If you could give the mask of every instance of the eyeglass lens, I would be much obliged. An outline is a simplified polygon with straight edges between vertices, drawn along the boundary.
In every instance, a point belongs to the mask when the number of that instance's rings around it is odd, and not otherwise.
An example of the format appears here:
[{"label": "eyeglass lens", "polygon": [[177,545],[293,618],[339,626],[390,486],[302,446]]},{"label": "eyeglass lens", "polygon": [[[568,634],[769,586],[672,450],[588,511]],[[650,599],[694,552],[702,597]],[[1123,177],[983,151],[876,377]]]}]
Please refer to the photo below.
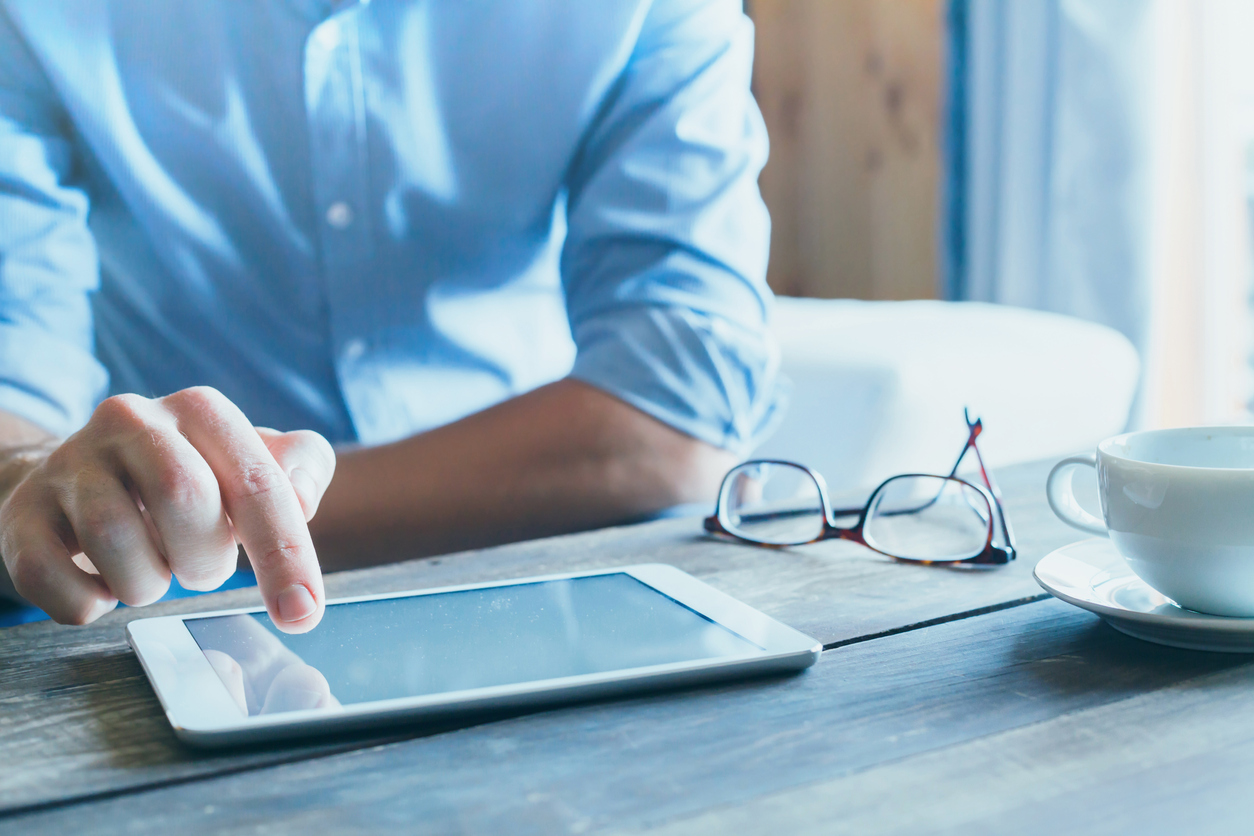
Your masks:
[{"label": "eyeglass lens", "polygon": [[819,487],[809,472],[792,464],[767,462],[749,462],[734,469],[726,478],[722,500],[725,516],[724,523],[732,534],[757,542],[775,545],[793,545],[812,541],[821,536],[824,530],[825,513]]},{"label": "eyeglass lens", "polygon": [[917,475],[897,477],[884,483],[871,500],[863,531],[867,544],[889,555],[911,560],[930,561],[954,561],[967,559],[982,553],[988,540],[991,509],[985,495],[959,480]]}]

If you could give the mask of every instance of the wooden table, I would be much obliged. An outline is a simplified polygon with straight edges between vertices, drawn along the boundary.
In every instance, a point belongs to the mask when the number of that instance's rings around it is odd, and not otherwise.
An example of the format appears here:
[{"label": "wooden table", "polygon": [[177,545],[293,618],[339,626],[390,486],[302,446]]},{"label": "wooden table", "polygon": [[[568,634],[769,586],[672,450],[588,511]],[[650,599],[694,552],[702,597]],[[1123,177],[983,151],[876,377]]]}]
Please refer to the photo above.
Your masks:
[{"label": "wooden table", "polygon": [[1250,832],[1254,796],[1254,658],[1162,648],[1122,636],[1091,615],[1046,597],[1031,579],[1031,568],[1047,551],[1077,539],[1045,507],[1045,463],[1005,469],[1000,475],[1022,551],[1018,563],[988,572],[899,565],[847,543],[833,542],[790,551],[770,551],[704,539],[695,520],[674,520],[558,538],[330,576],[330,596],[416,588],[645,561],[672,563],[825,642],[822,661],[800,676],[576,706],[460,727],[398,729],[381,736],[345,737],[208,754],[178,744],[122,635],[124,622],[139,615],[247,605],[258,599],[251,589],[113,614],[87,629],[35,624],[0,631],[0,833],[561,833],[969,833]]}]

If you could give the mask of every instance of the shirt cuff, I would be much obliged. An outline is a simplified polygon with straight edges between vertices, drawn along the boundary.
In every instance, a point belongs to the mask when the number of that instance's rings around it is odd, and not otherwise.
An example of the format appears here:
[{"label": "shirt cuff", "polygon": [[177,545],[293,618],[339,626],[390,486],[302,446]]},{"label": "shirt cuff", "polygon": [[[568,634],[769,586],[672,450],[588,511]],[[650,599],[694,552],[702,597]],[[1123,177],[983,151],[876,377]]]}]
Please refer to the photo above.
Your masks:
[{"label": "shirt cuff", "polygon": [[611,394],[681,432],[743,456],[773,432],[786,407],[788,383],[779,373],[779,351],[766,329],[753,330],[690,309],[654,306],[638,306],[605,312],[573,326],[578,352],[571,376]]},{"label": "shirt cuff", "polygon": [[104,395],[108,382],[108,374],[91,354],[37,330],[13,325],[0,325],[0,409],[31,422],[59,437],[65,437],[81,428],[87,421],[96,402]]}]

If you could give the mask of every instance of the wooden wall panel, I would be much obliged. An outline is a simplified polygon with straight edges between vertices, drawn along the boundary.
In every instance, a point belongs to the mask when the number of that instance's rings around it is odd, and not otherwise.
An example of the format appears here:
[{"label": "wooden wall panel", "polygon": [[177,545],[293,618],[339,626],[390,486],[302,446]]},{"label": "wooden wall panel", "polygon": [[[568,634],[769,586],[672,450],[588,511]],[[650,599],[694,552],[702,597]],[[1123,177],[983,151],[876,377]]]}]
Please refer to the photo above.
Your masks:
[{"label": "wooden wall panel", "polygon": [[943,0],[754,0],[746,5],[758,28],[754,88],[771,136],[771,157],[760,184],[773,219],[770,283],[777,292],[790,295],[879,299],[932,298],[937,289]]}]

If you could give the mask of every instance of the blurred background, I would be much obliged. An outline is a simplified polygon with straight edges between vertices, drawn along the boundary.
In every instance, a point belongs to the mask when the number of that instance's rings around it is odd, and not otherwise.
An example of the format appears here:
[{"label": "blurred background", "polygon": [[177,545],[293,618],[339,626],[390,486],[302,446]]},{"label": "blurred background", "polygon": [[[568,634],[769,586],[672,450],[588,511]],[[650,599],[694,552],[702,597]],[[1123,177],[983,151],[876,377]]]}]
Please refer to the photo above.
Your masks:
[{"label": "blurred background", "polygon": [[758,28],[754,86],[773,144],[760,184],[773,218],[770,283],[782,295],[875,300],[933,299],[983,301],[1066,314],[1113,327],[1131,340],[1141,356],[1141,379],[1129,426],[1150,427],[1249,421],[1254,398],[1251,199],[1254,177],[1254,2],[1235,0],[750,0],[746,7]]}]

